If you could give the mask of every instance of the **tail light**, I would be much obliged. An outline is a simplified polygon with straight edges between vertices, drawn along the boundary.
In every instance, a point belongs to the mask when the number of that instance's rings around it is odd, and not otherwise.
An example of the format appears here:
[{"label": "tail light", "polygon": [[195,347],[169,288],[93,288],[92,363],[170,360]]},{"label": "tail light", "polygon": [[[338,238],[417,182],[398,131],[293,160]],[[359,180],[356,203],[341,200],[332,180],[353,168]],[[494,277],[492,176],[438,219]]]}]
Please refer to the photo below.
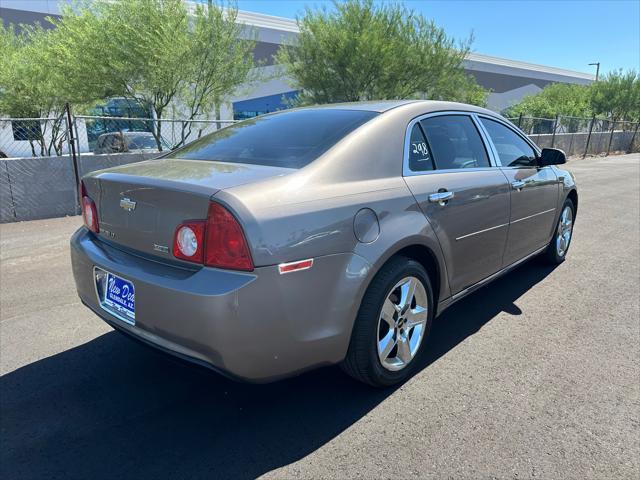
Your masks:
[{"label": "tail light", "polygon": [[250,271],[254,268],[246,239],[241,226],[234,216],[224,207],[220,203],[210,202],[206,221],[187,221],[177,226],[174,238],[173,252],[176,258],[203,264],[207,266],[228,269]]},{"label": "tail light", "polygon": [[254,269],[246,240],[240,224],[228,210],[218,203],[211,202],[209,206],[206,229],[204,260],[205,265],[215,267],[249,271]]},{"label": "tail light", "polygon": [[176,230],[174,238],[174,254],[176,258],[200,263],[203,261],[205,221],[192,221],[180,224]]},{"label": "tail light", "polygon": [[85,185],[81,182],[81,197],[82,213],[85,226],[91,231],[95,233],[99,233],[99,224],[98,220],[97,209],[95,203],[87,194]]}]

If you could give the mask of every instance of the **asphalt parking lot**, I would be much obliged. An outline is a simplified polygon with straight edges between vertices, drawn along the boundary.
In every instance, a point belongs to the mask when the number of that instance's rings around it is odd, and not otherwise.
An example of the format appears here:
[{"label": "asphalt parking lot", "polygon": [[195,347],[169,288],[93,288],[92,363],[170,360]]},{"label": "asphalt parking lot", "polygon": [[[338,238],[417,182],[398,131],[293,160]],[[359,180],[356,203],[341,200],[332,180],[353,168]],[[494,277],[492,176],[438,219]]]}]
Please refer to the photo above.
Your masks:
[{"label": "asphalt parking lot", "polygon": [[251,478],[263,475],[269,478],[640,478],[640,154],[572,161],[568,167],[576,174],[580,190],[580,203],[569,260],[554,270],[533,260],[462,301],[435,321],[427,356],[418,374],[398,389],[374,390],[351,381],[336,368],[327,368],[274,384],[260,386],[237,384],[204,370],[176,362],[114,332],[80,304],[76,296],[69,261],[68,238],[81,222],[79,217],[1,225],[0,230],[0,477],[5,478]]}]

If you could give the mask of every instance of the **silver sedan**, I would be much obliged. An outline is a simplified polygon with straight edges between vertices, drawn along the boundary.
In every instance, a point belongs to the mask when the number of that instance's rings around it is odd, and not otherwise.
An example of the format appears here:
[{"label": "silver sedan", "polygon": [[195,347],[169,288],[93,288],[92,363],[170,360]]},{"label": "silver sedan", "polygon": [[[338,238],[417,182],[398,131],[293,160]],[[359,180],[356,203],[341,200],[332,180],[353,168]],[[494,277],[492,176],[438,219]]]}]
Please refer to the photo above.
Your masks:
[{"label": "silver sedan", "polygon": [[159,349],[239,379],[257,382],[271,381],[323,365],[340,364],[348,374],[371,385],[386,386],[406,380],[419,365],[433,319],[458,300],[537,254],[552,263],[563,262],[568,252],[579,198],[572,174],[557,166],[566,162],[563,151],[539,148],[510,122],[488,110],[462,104],[426,101],[394,101],[335,105],[289,110],[241,122],[202,138],[159,159],[95,172],[82,180],[82,200],[85,224],[71,239],[73,270],[79,295],[85,305],[113,327]]}]

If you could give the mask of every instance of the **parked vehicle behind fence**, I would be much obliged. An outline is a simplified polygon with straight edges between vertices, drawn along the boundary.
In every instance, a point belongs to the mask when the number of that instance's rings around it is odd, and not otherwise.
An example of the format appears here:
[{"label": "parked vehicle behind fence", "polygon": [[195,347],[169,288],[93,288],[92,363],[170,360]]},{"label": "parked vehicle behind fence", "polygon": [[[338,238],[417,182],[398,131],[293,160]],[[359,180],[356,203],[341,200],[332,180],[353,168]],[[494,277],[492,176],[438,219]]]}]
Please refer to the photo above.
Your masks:
[{"label": "parked vehicle behind fence", "polygon": [[[159,151],[157,142],[152,133],[146,132],[139,132],[135,131],[127,132],[117,131],[103,134],[98,137],[96,147],[94,153],[99,154],[106,154],[132,152],[148,152]],[[167,148],[166,142],[161,141],[163,148]]]},{"label": "parked vehicle behind fence", "polygon": [[240,379],[258,382],[271,381],[323,365],[338,364],[351,376],[377,387],[405,381],[419,366],[433,319],[456,301],[537,254],[555,264],[565,260],[579,201],[573,175],[557,166],[566,161],[561,150],[540,149],[512,124],[489,110],[457,103],[422,101],[392,101],[321,106],[284,111],[241,122],[204,137],[157,160],[113,168],[87,175],[81,183],[85,225],[71,237],[72,264],[79,296],[86,305],[114,328],[164,351]]}]

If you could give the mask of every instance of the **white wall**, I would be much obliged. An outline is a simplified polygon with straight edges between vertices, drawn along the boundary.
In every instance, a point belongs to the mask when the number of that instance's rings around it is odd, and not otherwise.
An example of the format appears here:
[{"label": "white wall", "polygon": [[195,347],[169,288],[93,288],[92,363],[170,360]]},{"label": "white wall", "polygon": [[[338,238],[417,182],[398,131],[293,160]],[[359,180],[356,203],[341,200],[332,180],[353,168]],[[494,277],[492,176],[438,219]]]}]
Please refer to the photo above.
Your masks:
[{"label": "white wall", "polygon": [[[12,122],[8,120],[0,120],[0,150],[10,158],[19,157],[32,157],[32,152],[30,142],[28,141],[15,140],[13,131]],[[40,124],[46,144],[48,145],[51,140],[51,122],[40,121]],[[39,142],[34,142],[36,154],[40,156],[40,146]],[[67,153],[68,148],[66,142],[63,142],[63,153]],[[52,146],[51,153],[55,156],[55,151]],[[62,129],[66,128],[66,124],[63,124]]]},{"label": "white wall", "polygon": [[517,103],[526,96],[535,94],[543,90],[538,85],[530,84],[502,93],[489,93],[487,100],[487,108],[499,112]]}]

